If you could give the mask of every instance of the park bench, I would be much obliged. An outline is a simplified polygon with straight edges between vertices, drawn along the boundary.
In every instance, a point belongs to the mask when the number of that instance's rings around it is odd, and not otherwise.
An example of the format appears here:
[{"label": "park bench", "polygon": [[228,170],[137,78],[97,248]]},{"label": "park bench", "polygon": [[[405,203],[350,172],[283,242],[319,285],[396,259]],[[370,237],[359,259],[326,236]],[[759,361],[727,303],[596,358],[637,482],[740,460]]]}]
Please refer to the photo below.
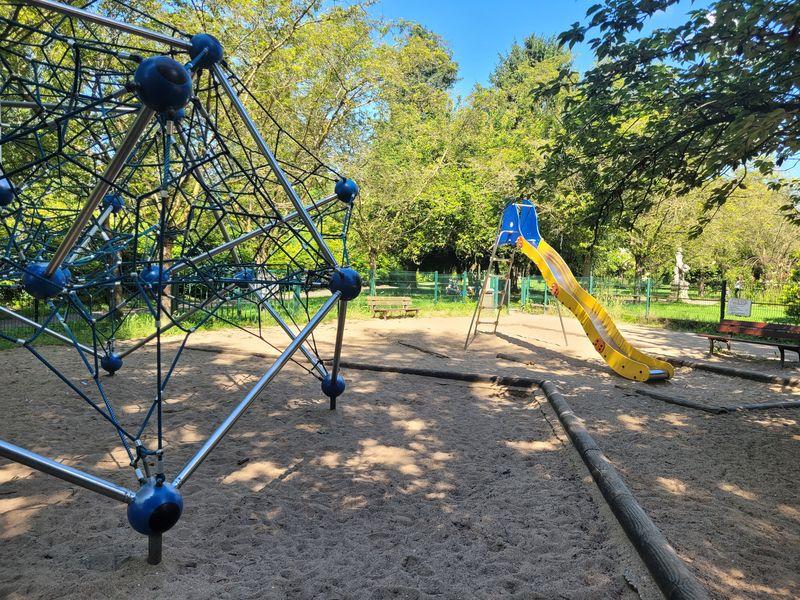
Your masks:
[{"label": "park bench", "polygon": [[386,297],[368,296],[367,303],[373,317],[378,316],[382,318],[386,318],[394,314],[401,316],[416,316],[420,309],[411,306],[413,300],[409,297]]},{"label": "park bench", "polygon": [[[784,366],[786,349],[797,353],[800,360],[800,326],[759,322],[749,322],[725,319],[720,322],[717,334],[700,334],[709,340],[709,353],[714,354],[715,344],[719,342],[725,343],[729,351],[731,341],[756,345],[771,346],[778,348],[780,355],[781,368]],[[744,335],[768,339],[756,340],[734,337],[736,335]]]}]

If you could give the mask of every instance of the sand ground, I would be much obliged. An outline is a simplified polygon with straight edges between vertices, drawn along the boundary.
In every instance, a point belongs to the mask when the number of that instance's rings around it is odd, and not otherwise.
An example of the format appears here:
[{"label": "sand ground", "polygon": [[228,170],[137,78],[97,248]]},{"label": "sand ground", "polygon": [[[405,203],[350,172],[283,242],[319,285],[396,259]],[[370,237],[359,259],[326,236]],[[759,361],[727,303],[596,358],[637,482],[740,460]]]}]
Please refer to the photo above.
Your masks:
[{"label": "sand ground", "polygon": [[[187,508],[179,524],[165,536],[165,561],[155,568],[144,561],[145,539],[127,527],[123,506],[5,460],[0,464],[0,598],[497,598],[653,598],[652,586],[541,395],[491,386],[345,369],[348,389],[336,412],[330,412],[315,380],[294,364],[280,375],[183,489]],[[346,360],[488,373],[530,375],[555,380],[644,507],[714,598],[800,598],[800,502],[797,498],[800,432],[795,411],[777,410],[712,416],[635,394],[636,384],[617,378],[599,360],[574,319],[565,317],[567,346],[555,317],[514,314],[502,319],[497,335],[480,335],[465,354],[462,348],[467,318],[394,319],[350,322],[347,333]],[[127,458],[107,425],[22,349],[3,352],[2,438],[132,487]],[[196,333],[170,385],[165,413],[168,471],[174,473],[263,372],[275,352],[259,340],[231,331]],[[672,381],[658,385],[657,390],[715,404],[800,398],[796,390],[680,368]],[[119,376],[104,379],[123,421],[140,419],[152,393],[152,352],[132,356]],[[626,336],[644,349],[707,360],[705,340],[690,334],[625,327]],[[710,360],[767,372],[781,372],[770,353],[744,346]],[[46,349],[59,366],[79,374],[73,353],[63,347]],[[324,324],[316,338],[323,356],[330,355],[333,325]],[[75,378],[82,389],[91,390],[91,380]],[[267,339],[283,344],[277,331]],[[794,362],[783,373],[800,372]],[[497,359],[498,351],[516,360]]]}]

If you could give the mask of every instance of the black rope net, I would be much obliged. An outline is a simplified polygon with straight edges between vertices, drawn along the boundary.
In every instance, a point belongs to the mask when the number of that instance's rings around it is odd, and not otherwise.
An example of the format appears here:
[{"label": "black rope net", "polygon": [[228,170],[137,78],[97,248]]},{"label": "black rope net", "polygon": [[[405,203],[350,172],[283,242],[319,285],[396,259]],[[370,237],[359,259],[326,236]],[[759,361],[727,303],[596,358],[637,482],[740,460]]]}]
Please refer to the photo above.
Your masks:
[{"label": "black rope net", "polygon": [[[79,8],[177,40],[175,44],[127,29],[27,3],[0,3],[0,293],[4,324],[0,336],[5,342],[26,348],[104,419],[126,450],[135,469],[145,456],[163,451],[162,401],[190,335],[203,326],[218,324],[235,327],[281,351],[286,347],[264,329],[277,323],[295,336],[331,294],[326,290],[339,263],[347,264],[346,238],[351,202],[333,186],[349,182],[279,125],[223,59],[214,58],[216,40],[202,35],[199,41],[125,3],[110,1],[85,3]],[[150,344],[157,348],[151,407],[136,422],[119,416],[103,383],[105,373],[121,372],[125,356]],[[163,111],[153,106],[175,95],[170,86],[155,87],[155,101],[136,70],[150,64],[167,79],[185,65],[192,92]],[[76,362],[94,382],[91,392],[76,384],[72,370],[59,369],[49,358],[45,339],[73,347]],[[319,379],[325,376],[313,332],[294,361]],[[76,227],[94,194],[96,202],[81,227]],[[179,335],[178,343],[164,344],[166,335]],[[116,173],[108,173],[115,160],[119,162]]]}]

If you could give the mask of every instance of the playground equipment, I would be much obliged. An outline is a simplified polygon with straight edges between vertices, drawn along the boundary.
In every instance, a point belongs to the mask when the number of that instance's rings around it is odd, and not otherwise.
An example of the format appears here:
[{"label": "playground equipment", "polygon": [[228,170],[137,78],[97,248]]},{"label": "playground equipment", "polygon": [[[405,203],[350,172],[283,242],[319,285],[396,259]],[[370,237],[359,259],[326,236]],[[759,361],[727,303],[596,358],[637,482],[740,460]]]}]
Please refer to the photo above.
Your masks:
[{"label": "playground equipment", "polygon": [[[347,265],[346,237],[351,206],[359,190],[280,126],[229,67],[221,43],[209,34],[188,35],[118,0],[93,4],[92,11],[50,0],[27,0],[6,6],[0,18],[3,32],[0,61],[0,289],[7,300],[0,312],[16,326],[15,335],[0,333],[4,341],[26,349],[103,419],[126,452],[139,489],[135,491],[0,439],[0,455],[125,503],[130,526],[149,537],[149,562],[160,562],[162,534],[176,524],[184,507],[180,489],[296,352],[304,356],[296,362],[319,381],[332,409],[345,388],[340,363],[347,304],[360,293],[361,277]],[[254,326],[239,328],[280,351],[279,357],[170,481],[166,475],[164,432],[170,426],[161,406],[191,334],[214,318],[229,323],[220,310],[231,303],[250,309]],[[105,377],[126,375],[125,358],[150,344],[154,349],[152,401],[143,417],[120,416]],[[331,369],[322,364],[313,334],[317,325],[338,304],[338,321]],[[36,343],[46,337],[55,338],[75,351],[70,369],[47,357],[53,349]],[[274,345],[262,328],[268,317],[286,334],[287,345]],[[121,342],[125,328],[133,324],[150,332],[134,344]],[[31,297],[44,309],[37,320],[16,306]],[[170,330],[183,336],[168,346],[162,338]],[[89,374],[92,389],[79,385]]]},{"label": "playground equipment", "polygon": [[[626,378],[638,381],[650,381],[668,379],[674,374],[674,368],[669,363],[646,355],[627,342],[617,328],[609,314],[595,298],[582,288],[560,255],[540,235],[536,209],[531,201],[508,204],[502,215],[492,255],[496,257],[498,248],[504,246],[514,246],[532,261],[541,272],[551,293],[577,317],[589,339],[608,365],[618,374]],[[465,349],[476,334],[480,323],[481,301],[479,301],[467,335]],[[480,298],[486,295],[487,277]],[[495,331],[500,314],[498,309],[494,324]]]}]

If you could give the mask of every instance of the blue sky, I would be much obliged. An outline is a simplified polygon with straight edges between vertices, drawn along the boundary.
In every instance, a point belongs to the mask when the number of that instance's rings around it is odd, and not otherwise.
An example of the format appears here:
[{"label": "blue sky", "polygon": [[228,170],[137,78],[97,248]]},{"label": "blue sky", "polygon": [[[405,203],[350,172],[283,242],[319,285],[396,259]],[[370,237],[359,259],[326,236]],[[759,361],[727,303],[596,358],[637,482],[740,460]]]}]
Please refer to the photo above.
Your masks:
[{"label": "blue sky", "polygon": [[[586,10],[598,0],[382,0],[370,9],[374,15],[388,20],[405,19],[417,22],[442,36],[447,43],[459,65],[460,80],[455,91],[456,95],[466,96],[476,83],[486,83],[501,54],[505,54],[514,42],[521,42],[528,34],[556,35],[569,28],[572,23],[584,20]],[[665,27],[682,23],[688,10],[709,4],[708,0],[692,2],[683,1],[653,18],[654,27]],[[590,49],[584,45],[575,48],[576,68],[586,70],[595,61]]]}]

